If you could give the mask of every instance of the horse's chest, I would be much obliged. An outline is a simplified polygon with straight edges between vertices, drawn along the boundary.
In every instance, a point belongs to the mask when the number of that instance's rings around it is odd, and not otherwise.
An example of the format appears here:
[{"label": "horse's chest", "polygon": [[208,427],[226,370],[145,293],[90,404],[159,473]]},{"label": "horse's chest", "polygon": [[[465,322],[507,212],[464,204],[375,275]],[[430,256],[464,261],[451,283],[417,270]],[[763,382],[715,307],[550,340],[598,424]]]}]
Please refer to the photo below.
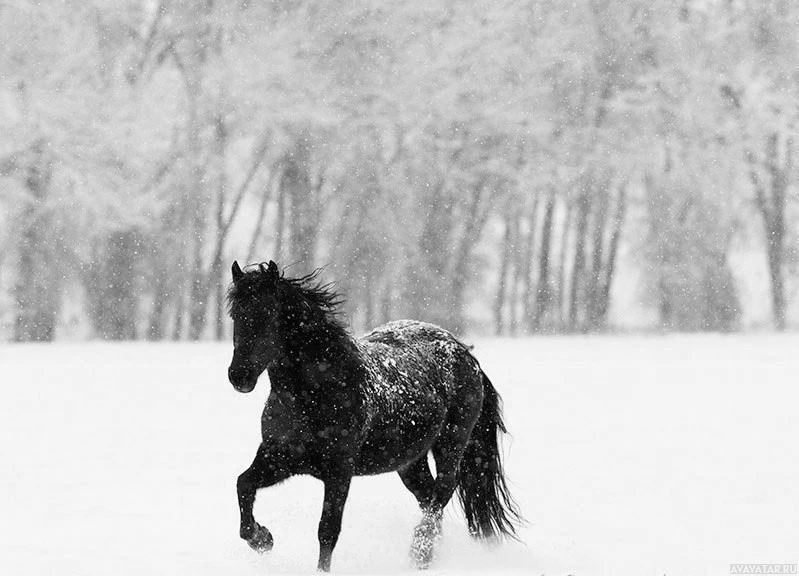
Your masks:
[{"label": "horse's chest", "polygon": [[299,397],[292,395],[271,395],[262,415],[262,431],[263,441],[273,447],[277,447],[285,454],[290,457],[303,472],[316,475],[330,468],[331,462],[346,463],[347,456],[354,451],[354,446],[358,444],[357,432],[359,428],[356,411],[352,400],[345,398],[338,398],[333,402],[318,400],[312,397]]}]

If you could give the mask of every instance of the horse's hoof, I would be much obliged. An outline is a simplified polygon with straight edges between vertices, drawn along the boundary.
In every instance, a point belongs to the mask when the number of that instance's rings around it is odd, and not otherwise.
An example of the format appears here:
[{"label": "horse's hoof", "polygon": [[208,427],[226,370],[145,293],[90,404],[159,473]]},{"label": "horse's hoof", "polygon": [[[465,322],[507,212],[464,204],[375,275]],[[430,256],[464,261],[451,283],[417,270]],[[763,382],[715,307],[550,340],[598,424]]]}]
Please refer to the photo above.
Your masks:
[{"label": "horse's hoof", "polygon": [[258,524],[257,523],[252,533],[252,534],[245,538],[249,546],[258,553],[265,553],[269,551],[273,548],[274,541],[272,536],[268,529]]},{"label": "horse's hoof", "polygon": [[427,569],[433,561],[435,547],[441,536],[440,528],[424,524],[417,527],[414,531],[414,535],[410,553],[415,567],[420,570]]}]

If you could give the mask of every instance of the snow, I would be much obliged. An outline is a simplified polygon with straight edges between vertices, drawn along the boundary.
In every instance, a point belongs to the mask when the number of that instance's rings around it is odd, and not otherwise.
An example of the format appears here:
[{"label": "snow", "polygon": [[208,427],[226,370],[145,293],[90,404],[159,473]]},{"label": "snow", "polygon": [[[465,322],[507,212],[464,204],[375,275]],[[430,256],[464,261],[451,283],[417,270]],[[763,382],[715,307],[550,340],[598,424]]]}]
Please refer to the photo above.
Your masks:
[{"label": "snow", "polygon": [[[729,574],[729,564],[742,562],[795,563],[799,560],[799,476],[796,457],[799,356],[799,336],[709,336],[500,339],[477,340],[475,354],[505,400],[506,419],[513,436],[505,441],[507,473],[529,523],[522,531],[524,543],[487,547],[468,538],[461,512],[454,506],[447,515],[441,549],[431,574],[662,575]],[[316,572],[316,529],[322,496],[321,483],[300,477],[259,493],[255,517],[275,533],[275,549],[261,557],[239,540],[235,480],[251,459],[258,443],[260,411],[269,385],[264,377],[251,395],[237,394],[225,379],[231,344],[114,344],[0,345],[0,542],[0,573],[12,575],[243,575]],[[412,530],[421,517],[414,501],[395,474],[355,479],[345,514],[341,538],[333,559],[333,572],[348,574],[412,574],[408,553]]]}]

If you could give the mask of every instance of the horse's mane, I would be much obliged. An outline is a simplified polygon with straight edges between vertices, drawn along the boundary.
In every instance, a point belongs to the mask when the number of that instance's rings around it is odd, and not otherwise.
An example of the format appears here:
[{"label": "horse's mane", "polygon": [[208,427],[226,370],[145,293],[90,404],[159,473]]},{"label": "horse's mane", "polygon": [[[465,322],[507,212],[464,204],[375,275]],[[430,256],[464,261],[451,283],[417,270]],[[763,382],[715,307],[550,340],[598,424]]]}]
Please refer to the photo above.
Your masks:
[{"label": "horse's mane", "polygon": [[324,283],[319,280],[319,276],[323,272],[323,268],[317,268],[313,272],[298,278],[287,278],[282,272],[279,281],[289,291],[294,291],[303,299],[314,306],[323,310],[330,320],[340,321],[341,307],[344,301],[342,296],[335,291],[333,282]]},{"label": "horse's mane", "polygon": [[242,276],[230,286],[227,297],[229,312],[238,307],[245,308],[251,297],[266,290],[276,290],[280,301],[289,309],[295,309],[306,306],[315,311],[316,320],[321,321],[341,336],[347,333],[341,317],[341,306],[345,300],[334,289],[334,283],[323,283],[319,278],[324,269],[318,268],[308,274],[295,278],[285,277],[285,270],[275,276],[271,275],[265,263],[246,267]]}]

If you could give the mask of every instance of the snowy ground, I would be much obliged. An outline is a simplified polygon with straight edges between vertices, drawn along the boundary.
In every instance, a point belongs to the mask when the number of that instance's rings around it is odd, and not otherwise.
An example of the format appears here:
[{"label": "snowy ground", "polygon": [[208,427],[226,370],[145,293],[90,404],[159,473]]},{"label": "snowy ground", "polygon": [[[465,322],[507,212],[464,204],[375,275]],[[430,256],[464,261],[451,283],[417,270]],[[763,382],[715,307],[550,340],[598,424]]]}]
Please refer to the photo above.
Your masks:
[{"label": "snowy ground", "polygon": [[[796,446],[799,435],[799,336],[707,337],[566,338],[478,341],[475,353],[503,396],[512,437],[506,444],[508,473],[530,525],[523,530],[524,545],[508,544],[494,550],[469,540],[460,511],[454,507],[448,515],[440,554],[431,574],[662,575],[728,574],[731,562],[799,563],[799,463]],[[255,516],[276,534],[273,553],[260,557],[238,539],[235,477],[250,462],[259,438],[259,413],[269,385],[264,379],[251,395],[238,395],[225,380],[231,345],[88,344],[82,345],[0,346],[0,575],[253,575],[315,572],[316,524],[321,504],[321,483],[300,477],[259,494]],[[345,574],[394,574],[411,572],[407,551],[419,511],[394,474],[355,481],[332,569]]]}]

